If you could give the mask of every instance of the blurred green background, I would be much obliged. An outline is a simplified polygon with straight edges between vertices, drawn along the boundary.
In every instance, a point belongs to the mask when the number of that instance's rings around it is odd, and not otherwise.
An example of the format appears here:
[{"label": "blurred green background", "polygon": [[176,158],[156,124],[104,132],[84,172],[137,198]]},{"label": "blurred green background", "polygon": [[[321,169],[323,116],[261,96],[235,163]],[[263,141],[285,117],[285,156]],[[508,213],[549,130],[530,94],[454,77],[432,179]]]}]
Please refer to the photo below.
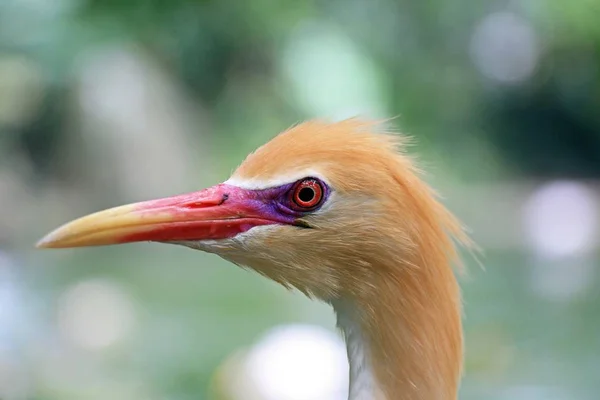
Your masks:
[{"label": "blurred green background", "polygon": [[290,125],[309,118],[394,117],[394,127],[417,138],[416,151],[429,173],[427,178],[444,196],[445,202],[470,227],[475,240],[485,249],[484,271],[471,262],[469,277],[463,279],[467,352],[461,399],[520,400],[594,400],[600,391],[599,191],[600,163],[600,4],[597,0],[494,1],[338,0],[277,1],[261,0],[0,0],[0,399],[334,400],[344,399],[344,363],[339,361],[340,342],[328,335],[335,325],[332,311],[212,256],[173,246],[146,244],[62,251],[34,251],[31,246],[39,237],[66,221],[106,207],[195,190],[225,180],[247,153]]}]

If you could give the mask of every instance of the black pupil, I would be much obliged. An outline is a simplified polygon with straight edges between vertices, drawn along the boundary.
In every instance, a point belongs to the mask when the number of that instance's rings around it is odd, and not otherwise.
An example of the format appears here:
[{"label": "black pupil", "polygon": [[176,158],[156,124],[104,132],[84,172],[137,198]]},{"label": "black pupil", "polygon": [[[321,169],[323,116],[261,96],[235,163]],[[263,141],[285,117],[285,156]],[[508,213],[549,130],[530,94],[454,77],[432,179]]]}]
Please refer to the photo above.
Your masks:
[{"label": "black pupil", "polygon": [[315,196],[315,190],[309,187],[304,187],[299,191],[298,196],[299,200],[303,202],[309,202],[313,200]]}]

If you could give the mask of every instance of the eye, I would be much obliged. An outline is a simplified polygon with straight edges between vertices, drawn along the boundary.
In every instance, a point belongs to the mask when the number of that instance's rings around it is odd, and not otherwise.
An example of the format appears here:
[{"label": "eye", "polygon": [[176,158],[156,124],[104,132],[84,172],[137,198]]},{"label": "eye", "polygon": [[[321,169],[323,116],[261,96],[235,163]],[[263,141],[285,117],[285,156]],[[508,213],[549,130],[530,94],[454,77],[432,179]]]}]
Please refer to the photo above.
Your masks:
[{"label": "eye", "polygon": [[311,178],[300,181],[296,186],[292,194],[292,200],[299,208],[307,210],[313,209],[319,205],[323,198],[323,189],[322,185],[318,180]]}]

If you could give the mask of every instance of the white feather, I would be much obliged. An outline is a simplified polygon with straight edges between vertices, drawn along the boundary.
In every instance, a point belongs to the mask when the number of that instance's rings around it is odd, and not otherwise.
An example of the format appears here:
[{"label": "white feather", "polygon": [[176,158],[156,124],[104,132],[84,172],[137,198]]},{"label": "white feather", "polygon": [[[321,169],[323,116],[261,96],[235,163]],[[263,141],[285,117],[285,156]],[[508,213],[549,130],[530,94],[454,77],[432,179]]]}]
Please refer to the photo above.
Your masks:
[{"label": "white feather", "polygon": [[281,175],[267,179],[258,179],[254,178],[248,179],[233,176],[223,183],[249,190],[259,190],[272,188],[291,183],[303,178],[312,177],[317,178],[326,183],[328,182],[321,173],[313,169],[305,169],[303,170],[295,171],[289,174]]},{"label": "white feather", "polygon": [[350,368],[349,395],[348,400],[385,400],[373,374],[370,356],[370,352],[359,322],[357,320],[355,311],[351,304],[345,301],[339,301],[332,304],[337,315],[337,326],[343,333],[346,342],[348,358]]}]

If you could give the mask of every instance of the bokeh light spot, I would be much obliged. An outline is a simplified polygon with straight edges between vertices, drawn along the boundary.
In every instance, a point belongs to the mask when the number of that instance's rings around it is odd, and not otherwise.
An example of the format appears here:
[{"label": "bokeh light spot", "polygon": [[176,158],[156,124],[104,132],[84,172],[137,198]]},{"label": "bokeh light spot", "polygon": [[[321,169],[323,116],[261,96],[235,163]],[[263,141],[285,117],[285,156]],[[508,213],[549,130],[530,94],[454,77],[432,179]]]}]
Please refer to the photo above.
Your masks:
[{"label": "bokeh light spot", "polygon": [[59,314],[59,326],[64,336],[78,347],[89,349],[103,349],[123,339],[132,329],[135,317],[134,312],[133,301],[124,290],[112,282],[105,280],[93,280],[78,283],[67,289],[60,299]]}]

